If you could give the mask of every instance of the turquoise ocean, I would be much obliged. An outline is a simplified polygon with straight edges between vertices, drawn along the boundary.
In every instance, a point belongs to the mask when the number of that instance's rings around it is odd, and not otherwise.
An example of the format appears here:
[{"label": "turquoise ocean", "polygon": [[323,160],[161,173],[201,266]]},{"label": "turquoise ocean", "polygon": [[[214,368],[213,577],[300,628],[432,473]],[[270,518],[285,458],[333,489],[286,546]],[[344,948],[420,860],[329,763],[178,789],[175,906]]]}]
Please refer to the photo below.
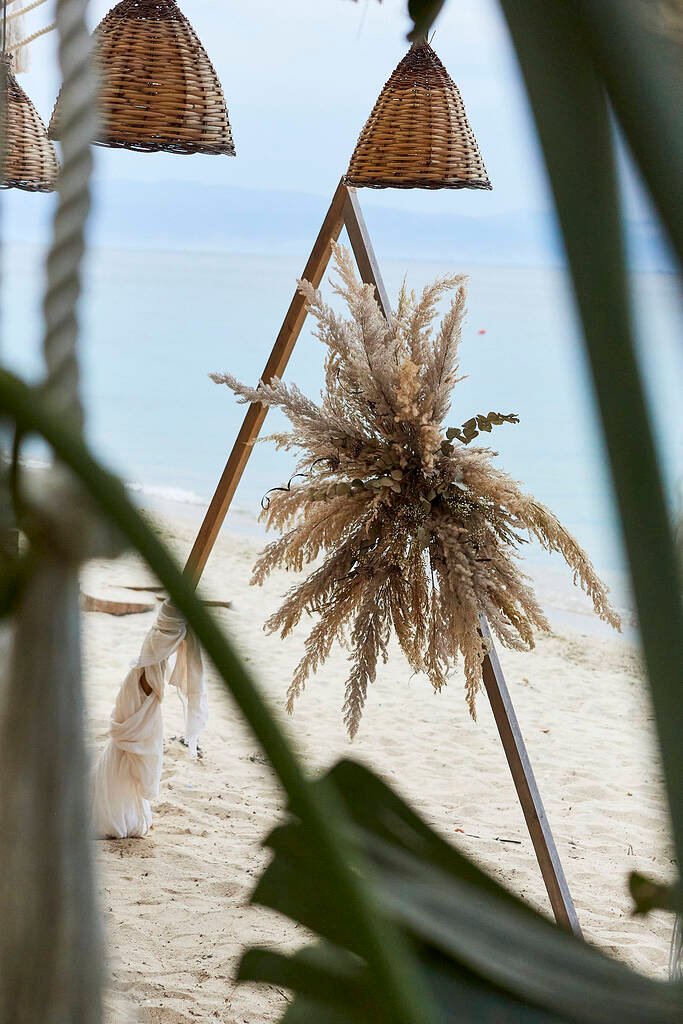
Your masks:
[{"label": "turquoise ocean", "polygon": [[[250,383],[258,380],[307,255],[127,250],[108,248],[91,252],[82,307],[82,358],[88,437],[95,451],[124,478],[143,503],[198,522],[215,486],[244,413],[231,394],[208,379],[210,370],[229,370]],[[386,285],[393,300],[404,276],[416,290],[441,273],[469,272],[468,314],[460,351],[460,369],[465,378],[455,389],[449,423],[458,424],[479,411],[517,412],[520,425],[499,427],[488,443],[499,453],[499,464],[548,505],[577,537],[613,585],[618,603],[628,604],[623,554],[590,383],[566,274],[560,267],[472,266],[385,257],[380,253]],[[664,273],[634,274],[641,358],[672,506],[679,504],[683,475],[683,353],[681,298],[676,276]],[[38,374],[43,250],[36,245],[7,245],[3,257],[2,360],[32,379]],[[257,534],[260,499],[269,488],[287,481],[295,469],[293,457],[262,443],[255,448],[228,520],[227,529]],[[526,553],[532,575],[542,574],[546,593],[555,604],[580,613],[588,611],[560,562],[531,545]],[[286,375],[314,397],[321,387],[323,353],[319,342],[305,328]],[[26,454],[39,462],[46,454],[35,444]],[[271,413],[265,430],[283,425],[278,415]]]}]

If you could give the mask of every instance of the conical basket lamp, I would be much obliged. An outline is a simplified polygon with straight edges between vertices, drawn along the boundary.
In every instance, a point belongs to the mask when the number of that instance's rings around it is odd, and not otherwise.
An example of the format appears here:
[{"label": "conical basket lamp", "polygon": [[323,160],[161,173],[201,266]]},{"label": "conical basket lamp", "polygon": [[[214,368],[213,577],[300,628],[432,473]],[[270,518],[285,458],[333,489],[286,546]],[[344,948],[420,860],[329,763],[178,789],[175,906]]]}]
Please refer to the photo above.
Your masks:
[{"label": "conical basket lamp", "polygon": [[398,65],[385,85],[360,135],[345,178],[347,184],[355,187],[440,189],[449,188],[492,189],[458,89],[429,43],[422,41],[415,44]]},{"label": "conical basket lamp", "polygon": [[12,58],[7,54],[2,57],[5,66],[0,68],[0,89],[4,83],[6,103],[0,95],[1,116],[4,126],[0,172],[0,188],[16,188],[33,192],[49,192],[54,191],[59,170],[59,166],[54,147],[48,138],[45,126],[32,102],[18,83],[12,68]]},{"label": "conical basket lamp", "polygon": [[[173,0],[123,0],[106,15],[95,32],[94,45],[100,82],[99,105],[100,130],[95,142],[103,146],[150,152],[163,151],[184,154],[198,153],[236,155],[224,95],[216,72],[193,28]],[[50,124],[49,135],[57,140],[60,136],[60,101],[58,97]]]}]

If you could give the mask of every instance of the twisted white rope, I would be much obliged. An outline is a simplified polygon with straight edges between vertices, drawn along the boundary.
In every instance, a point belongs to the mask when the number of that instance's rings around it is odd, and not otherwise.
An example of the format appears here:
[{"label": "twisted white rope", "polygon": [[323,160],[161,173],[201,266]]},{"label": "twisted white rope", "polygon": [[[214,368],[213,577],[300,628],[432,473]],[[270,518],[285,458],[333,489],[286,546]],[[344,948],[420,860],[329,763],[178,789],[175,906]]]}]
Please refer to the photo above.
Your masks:
[{"label": "twisted white rope", "polygon": [[[72,483],[54,471],[39,485],[44,510],[37,499],[32,502],[34,517],[45,516],[44,528],[34,533],[35,565],[16,607],[9,677],[0,687],[0,776],[4,784],[0,810],[0,837],[21,837],[22,842],[0,842],[0,1021],[15,1024],[101,1024],[101,952],[88,837],[87,760],[84,742],[79,630],[79,593],[76,564],[69,547],[84,518],[79,512],[61,537],[58,529],[76,505]],[[90,44],[84,16],[87,0],[58,0],[56,13],[60,64],[64,81],[61,97],[64,165],[59,180],[44,304],[45,394],[52,406],[78,428],[83,418],[78,392],[77,315],[85,225],[89,208],[90,140],[94,132],[94,84],[89,65]]]},{"label": "twisted white rope", "polygon": [[29,67],[29,56],[30,52],[28,48],[20,49],[16,54],[12,53],[14,46],[24,37],[24,17],[16,17],[12,19],[6,16],[6,8],[2,7],[2,39],[4,51],[14,56],[12,71],[16,74],[26,72]]},{"label": "twisted white rope", "polygon": [[79,396],[79,376],[76,347],[78,330],[77,305],[81,290],[81,261],[84,250],[84,230],[90,207],[90,178],[92,167],[91,141],[96,133],[96,83],[90,60],[91,42],[85,19],[87,0],[57,0],[56,19],[59,36],[59,61],[63,79],[60,103],[62,166],[57,185],[58,203],[53,222],[53,238],[47,261],[47,282],[43,307],[45,324],[43,349],[47,372],[45,387],[47,395],[59,411],[67,413],[75,426],[82,426],[83,414]]},{"label": "twisted white rope", "polygon": [[33,0],[33,2],[20,9],[7,14],[6,18],[7,22],[26,14],[38,7],[47,2],[47,0]]},{"label": "twisted white rope", "polygon": [[8,47],[8,52],[14,53],[18,50],[28,45],[40,37],[52,31],[56,28],[56,22],[54,22],[38,30]]}]

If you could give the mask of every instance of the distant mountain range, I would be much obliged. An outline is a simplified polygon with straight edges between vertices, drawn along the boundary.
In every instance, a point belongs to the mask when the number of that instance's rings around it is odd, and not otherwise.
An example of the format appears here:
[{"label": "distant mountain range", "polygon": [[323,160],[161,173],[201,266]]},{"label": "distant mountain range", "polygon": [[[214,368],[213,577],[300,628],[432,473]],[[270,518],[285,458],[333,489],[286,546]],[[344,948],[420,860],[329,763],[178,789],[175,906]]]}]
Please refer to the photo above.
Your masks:
[{"label": "distant mountain range", "polygon": [[[173,182],[156,184],[124,181],[96,185],[95,208],[90,235],[91,244],[101,247],[230,251],[234,252],[287,253],[307,251],[317,233],[327,205],[322,197],[298,192],[263,191]],[[463,265],[470,263],[494,265],[558,265],[564,258],[554,219],[551,214],[519,212],[476,217],[445,213],[423,214],[373,205],[371,194],[363,197],[363,207],[376,247],[383,253],[389,251],[398,258],[436,259],[455,258]],[[2,235],[7,241],[33,243],[45,241],[53,199],[11,191],[1,195]],[[628,221],[629,254],[633,269],[669,272],[674,265],[653,221]]]}]

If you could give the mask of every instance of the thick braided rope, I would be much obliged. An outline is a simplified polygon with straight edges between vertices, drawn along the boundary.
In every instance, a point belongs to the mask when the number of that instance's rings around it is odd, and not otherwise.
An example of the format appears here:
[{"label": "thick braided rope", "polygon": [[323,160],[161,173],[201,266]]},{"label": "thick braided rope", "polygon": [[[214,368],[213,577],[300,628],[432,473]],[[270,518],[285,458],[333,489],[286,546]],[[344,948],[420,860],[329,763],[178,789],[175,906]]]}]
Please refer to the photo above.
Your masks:
[{"label": "thick braided rope", "polygon": [[63,79],[62,94],[62,166],[57,188],[58,200],[53,223],[53,238],[47,261],[47,282],[43,309],[45,322],[44,355],[47,373],[45,384],[46,394],[60,412],[67,413],[75,426],[82,426],[83,414],[79,394],[79,376],[76,347],[78,330],[77,305],[81,290],[81,263],[84,250],[84,231],[90,207],[90,178],[92,167],[91,141],[96,131],[96,82],[90,59],[91,43],[85,20],[87,0],[57,0],[56,19],[59,42],[59,61]]},{"label": "thick braided rope", "polygon": [[[73,501],[72,485],[64,492],[56,472],[41,489],[51,529],[45,537],[37,530],[34,539],[35,561],[14,613],[13,636],[6,683],[0,689],[0,777],[4,782],[0,807],[0,836],[21,837],[21,842],[0,842],[0,1021],[15,1024],[101,1024],[101,944],[91,866],[87,785],[88,767],[84,740],[79,625],[79,591],[76,567],[57,531]],[[94,88],[88,61],[90,47],[84,17],[87,0],[57,0],[60,63],[64,80],[64,167],[59,179],[44,305],[45,326],[46,396],[78,429],[82,419],[78,390],[76,305],[78,301],[85,226],[89,208],[90,138],[94,129]],[[77,533],[83,519],[77,514],[76,529],[68,527],[69,540]]]}]

